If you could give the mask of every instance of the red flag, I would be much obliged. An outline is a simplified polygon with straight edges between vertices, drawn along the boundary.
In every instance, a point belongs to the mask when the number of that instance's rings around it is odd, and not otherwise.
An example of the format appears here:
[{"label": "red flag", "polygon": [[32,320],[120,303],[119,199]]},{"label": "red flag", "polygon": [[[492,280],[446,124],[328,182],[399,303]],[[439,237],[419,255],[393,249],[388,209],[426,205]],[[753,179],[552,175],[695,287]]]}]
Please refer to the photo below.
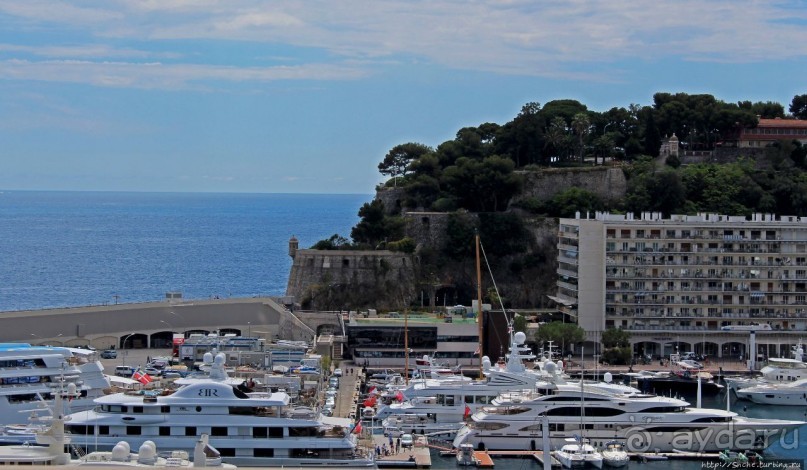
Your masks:
[{"label": "red flag", "polygon": [[144,373],[139,369],[136,369],[132,376],[132,379],[136,380],[142,384],[146,385],[147,384],[153,381],[152,380],[152,379],[148,374]]},{"label": "red flag", "polygon": [[371,407],[375,406],[377,400],[375,396],[370,396],[372,397],[367,398],[363,403],[365,407]]},{"label": "red flag", "polygon": [[356,434],[360,434],[362,430],[361,420],[357,420],[356,424],[353,430],[353,433]]},{"label": "red flag", "polygon": [[471,412],[471,410],[467,404],[465,406],[464,415],[464,419],[466,419],[470,416]]},{"label": "red flag", "polygon": [[401,391],[399,390],[396,394],[396,400],[402,402],[404,399],[404,397]]},{"label": "red flag", "polygon": [[373,394],[376,390],[377,387],[375,386],[371,386],[369,390],[368,389],[368,394]]}]

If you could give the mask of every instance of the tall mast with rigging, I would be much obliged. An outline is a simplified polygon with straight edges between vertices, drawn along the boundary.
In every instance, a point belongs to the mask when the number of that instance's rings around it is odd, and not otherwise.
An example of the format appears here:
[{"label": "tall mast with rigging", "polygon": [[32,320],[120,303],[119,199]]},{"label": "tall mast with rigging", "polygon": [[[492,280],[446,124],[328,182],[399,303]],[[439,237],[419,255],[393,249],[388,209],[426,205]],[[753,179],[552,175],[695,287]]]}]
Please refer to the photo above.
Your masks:
[{"label": "tall mast with rigging", "polygon": [[482,296],[481,273],[480,246],[480,238],[478,232],[475,236],[476,252],[477,289],[477,310],[478,308],[477,316],[479,343],[479,376],[481,380],[483,377],[483,369],[482,358],[484,354],[483,349],[483,330],[482,307]]}]

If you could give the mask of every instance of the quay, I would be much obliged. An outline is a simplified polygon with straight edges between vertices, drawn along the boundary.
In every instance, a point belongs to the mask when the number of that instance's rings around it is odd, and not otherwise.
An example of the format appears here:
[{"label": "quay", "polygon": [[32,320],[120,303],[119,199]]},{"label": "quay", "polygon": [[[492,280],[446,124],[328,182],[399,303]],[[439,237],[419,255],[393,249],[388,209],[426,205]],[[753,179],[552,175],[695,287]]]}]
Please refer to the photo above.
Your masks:
[{"label": "quay", "polygon": [[[414,446],[407,448],[402,448],[397,454],[393,448],[389,455],[376,454],[376,464],[378,468],[427,468],[431,467],[431,459],[429,447],[420,441],[416,441]],[[384,445],[390,447],[389,440],[386,436],[379,434],[374,434],[372,437],[373,448],[383,448]]]}]

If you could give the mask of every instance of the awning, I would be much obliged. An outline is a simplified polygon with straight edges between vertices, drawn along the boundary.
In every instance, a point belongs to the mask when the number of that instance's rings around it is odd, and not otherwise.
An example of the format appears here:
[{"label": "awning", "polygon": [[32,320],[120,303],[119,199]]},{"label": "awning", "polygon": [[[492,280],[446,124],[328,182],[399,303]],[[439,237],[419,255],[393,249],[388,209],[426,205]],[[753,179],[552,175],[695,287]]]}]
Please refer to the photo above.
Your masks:
[{"label": "awning", "polygon": [[555,301],[557,303],[567,306],[572,306],[577,304],[577,302],[573,300],[563,298],[555,296],[548,295],[547,297],[551,300]]}]

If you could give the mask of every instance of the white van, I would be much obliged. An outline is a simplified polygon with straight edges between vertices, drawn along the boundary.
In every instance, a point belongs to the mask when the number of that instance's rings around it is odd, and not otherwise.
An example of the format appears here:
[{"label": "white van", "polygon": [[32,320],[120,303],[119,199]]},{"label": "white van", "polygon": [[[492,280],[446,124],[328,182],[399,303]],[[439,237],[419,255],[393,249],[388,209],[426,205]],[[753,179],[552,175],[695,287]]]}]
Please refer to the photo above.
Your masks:
[{"label": "white van", "polygon": [[130,377],[132,376],[134,372],[134,368],[133,368],[129,366],[117,366],[115,369],[115,375],[122,377]]}]

